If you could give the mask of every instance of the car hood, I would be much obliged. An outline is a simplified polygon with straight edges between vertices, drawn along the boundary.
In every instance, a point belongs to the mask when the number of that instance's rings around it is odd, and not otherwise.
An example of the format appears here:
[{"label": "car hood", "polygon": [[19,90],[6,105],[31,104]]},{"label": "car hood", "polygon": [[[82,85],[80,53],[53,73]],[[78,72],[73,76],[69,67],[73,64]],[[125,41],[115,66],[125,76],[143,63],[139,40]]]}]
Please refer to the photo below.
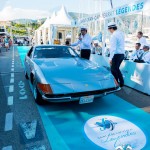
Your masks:
[{"label": "car hood", "polygon": [[[103,81],[111,78],[111,80],[113,79],[112,76],[109,71],[102,67],[100,67],[94,63],[88,60],[83,59],[79,58],[62,58],[56,59],[52,58],[54,59],[36,59],[35,62],[40,68],[44,75],[47,82],[51,85],[53,89],[58,89],[54,91],[61,91],[64,89],[65,91],[63,92],[71,90],[70,92],[76,91],[77,92],[83,91],[83,89],[91,91],[93,90],[97,90],[103,88],[102,84]],[[59,86],[59,87],[57,86],[58,84]],[[90,84],[91,86],[88,85]]]}]

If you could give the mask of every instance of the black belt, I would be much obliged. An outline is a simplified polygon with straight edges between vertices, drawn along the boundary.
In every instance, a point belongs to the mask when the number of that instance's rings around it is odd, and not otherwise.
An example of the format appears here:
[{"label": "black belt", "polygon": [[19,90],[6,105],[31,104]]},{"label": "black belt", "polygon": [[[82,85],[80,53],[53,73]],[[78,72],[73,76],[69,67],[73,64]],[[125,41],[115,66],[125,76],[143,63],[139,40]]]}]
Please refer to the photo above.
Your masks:
[{"label": "black belt", "polygon": [[91,52],[91,49],[80,49],[83,50],[90,50]]}]

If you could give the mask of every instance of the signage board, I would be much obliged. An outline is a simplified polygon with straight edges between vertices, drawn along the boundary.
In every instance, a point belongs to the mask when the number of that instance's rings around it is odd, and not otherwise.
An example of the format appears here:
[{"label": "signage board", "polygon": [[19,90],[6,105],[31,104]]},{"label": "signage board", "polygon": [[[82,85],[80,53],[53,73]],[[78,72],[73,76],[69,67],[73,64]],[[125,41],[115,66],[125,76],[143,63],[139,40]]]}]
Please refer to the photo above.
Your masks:
[{"label": "signage board", "polygon": [[117,17],[119,16],[132,14],[138,12],[143,11],[146,4],[146,0],[141,0],[143,1],[138,1],[134,3],[128,4],[130,5],[125,5],[111,10],[103,12],[102,15],[103,18],[106,19]]},{"label": "signage board", "polygon": [[120,148],[124,149],[124,147],[128,147],[128,148],[136,150],[140,150],[144,148],[146,144],[146,137],[143,131],[137,126],[131,122],[125,119],[119,117],[113,116],[106,115],[102,116],[97,116],[90,119],[85,123],[84,129],[85,133],[90,140],[98,146],[108,150],[116,149]]},{"label": "signage board", "polygon": [[90,23],[88,22],[94,22],[100,20],[100,18],[105,19],[110,19],[116,17],[122,16],[125,15],[129,15],[139,12],[149,9],[150,2],[147,0],[143,0],[141,1],[142,0],[134,2],[133,3],[121,6],[107,11],[105,11],[101,14],[103,15],[101,17],[100,13],[89,16],[89,17],[83,18],[82,17],[79,21],[80,26],[82,24]]}]

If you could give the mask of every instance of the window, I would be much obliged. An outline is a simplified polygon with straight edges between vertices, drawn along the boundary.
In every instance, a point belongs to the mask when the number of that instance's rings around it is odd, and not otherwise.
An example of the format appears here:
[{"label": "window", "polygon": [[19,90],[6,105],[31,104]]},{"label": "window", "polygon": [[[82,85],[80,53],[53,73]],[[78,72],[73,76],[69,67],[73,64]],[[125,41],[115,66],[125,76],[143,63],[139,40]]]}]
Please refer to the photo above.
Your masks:
[{"label": "window", "polygon": [[5,29],[0,29],[0,32],[5,32]]},{"label": "window", "polygon": [[58,34],[58,39],[62,39],[62,33],[60,31]]},{"label": "window", "polygon": [[42,47],[36,47],[35,51],[34,52],[34,56],[32,57],[37,58],[65,58],[76,57],[78,56],[74,50],[72,48],[64,46],[51,46],[47,47],[49,46],[45,47],[44,46]]}]

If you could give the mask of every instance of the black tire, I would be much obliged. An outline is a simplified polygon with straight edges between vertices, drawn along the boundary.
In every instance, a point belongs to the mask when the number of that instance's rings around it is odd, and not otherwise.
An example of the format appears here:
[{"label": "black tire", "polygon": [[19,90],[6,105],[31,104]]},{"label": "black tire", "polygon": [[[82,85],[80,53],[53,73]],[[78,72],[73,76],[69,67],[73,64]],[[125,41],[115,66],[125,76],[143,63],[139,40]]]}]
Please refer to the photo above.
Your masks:
[{"label": "black tire", "polygon": [[42,99],[42,97],[40,93],[37,88],[35,81],[33,83],[33,94],[35,102],[39,105],[42,105],[46,102]]},{"label": "black tire", "polygon": [[27,72],[25,72],[25,77],[28,81],[29,78],[27,74]]}]

